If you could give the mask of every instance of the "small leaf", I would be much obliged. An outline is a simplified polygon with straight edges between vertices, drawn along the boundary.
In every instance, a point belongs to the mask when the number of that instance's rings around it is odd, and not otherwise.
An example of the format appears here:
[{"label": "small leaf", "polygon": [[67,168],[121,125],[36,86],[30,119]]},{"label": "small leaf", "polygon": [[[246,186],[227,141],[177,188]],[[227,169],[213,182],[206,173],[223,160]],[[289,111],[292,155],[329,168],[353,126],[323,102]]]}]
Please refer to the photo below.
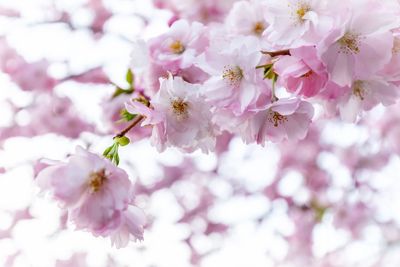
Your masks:
[{"label": "small leaf", "polygon": [[130,143],[130,139],[129,138],[125,136],[120,136],[122,137],[116,137],[115,140],[119,145],[124,146],[128,145]]},{"label": "small leaf", "polygon": [[120,161],[119,156],[119,155],[117,152],[114,156],[114,161],[115,165],[117,165],[118,166]]},{"label": "small leaf", "polygon": [[135,91],[132,89],[123,89],[119,87],[117,87],[114,92],[112,96],[112,98],[115,98],[123,94],[131,94]]},{"label": "small leaf", "polygon": [[103,152],[103,156],[107,157],[109,154],[114,145],[111,146],[104,150],[106,151]]},{"label": "small leaf", "polygon": [[134,84],[134,75],[132,71],[130,70],[132,69],[128,69],[127,73],[126,74],[126,80],[130,86],[130,88],[133,88]]},{"label": "small leaf", "polygon": [[128,122],[134,119],[137,115],[138,114],[133,114],[129,113],[126,109],[122,109],[120,113],[121,119],[124,121]]}]

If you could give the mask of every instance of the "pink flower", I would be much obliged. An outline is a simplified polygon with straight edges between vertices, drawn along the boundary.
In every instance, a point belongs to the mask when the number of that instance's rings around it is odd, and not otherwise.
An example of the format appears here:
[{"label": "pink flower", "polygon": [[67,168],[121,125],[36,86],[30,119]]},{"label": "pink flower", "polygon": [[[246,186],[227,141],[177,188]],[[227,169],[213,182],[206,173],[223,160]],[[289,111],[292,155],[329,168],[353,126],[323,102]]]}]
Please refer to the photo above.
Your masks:
[{"label": "pink flower", "polygon": [[138,78],[142,78],[146,94],[152,96],[159,90],[160,86],[159,79],[168,77],[169,73],[175,76],[180,76],[190,83],[201,83],[207,79],[208,75],[193,65],[193,64],[199,53],[203,51],[207,45],[207,38],[197,36],[193,34],[203,34],[203,25],[196,23],[189,25],[187,21],[180,20],[174,23],[169,32],[161,36],[151,40],[147,44],[142,40],[133,41],[131,56],[131,62],[130,67],[135,74],[139,74]]},{"label": "pink flower", "polygon": [[280,142],[284,140],[299,140],[305,138],[313,116],[313,108],[311,104],[296,98],[290,99],[281,99],[268,105],[264,108],[258,110],[254,116],[250,119],[249,124],[245,129],[244,138],[246,142],[256,142],[259,144],[263,144],[268,140],[275,142]]},{"label": "pink flower", "polygon": [[396,102],[399,96],[398,88],[393,84],[386,82],[382,80],[377,79],[375,80],[357,80],[353,83],[351,87],[346,90],[347,92],[341,99],[339,103],[339,108],[340,114],[343,120],[350,122],[355,122],[359,113],[363,110],[367,111],[371,109],[380,103],[386,106],[393,104]]},{"label": "pink flower", "polygon": [[400,29],[395,30],[393,33],[394,38],[393,41],[392,56],[390,62],[387,64],[385,66],[379,73],[380,76],[385,77],[386,80],[399,83],[400,79]]},{"label": "pink flower", "polygon": [[118,248],[125,247],[131,239],[135,240],[143,240],[143,226],[146,222],[146,218],[142,210],[133,205],[129,205],[126,211],[124,211],[121,217],[121,221],[117,230],[110,233],[111,242]]},{"label": "pink flower", "polygon": [[179,20],[174,22],[168,32],[160,36],[149,41],[148,46],[151,59],[163,65],[172,65],[177,67],[175,68],[188,68],[193,64],[194,60],[203,50],[208,45],[208,41],[205,35],[204,26],[200,23],[196,22],[190,23],[185,20]]},{"label": "pink flower", "polygon": [[324,14],[326,11],[326,1],[322,0],[273,0],[268,2],[267,8],[265,14],[265,18],[270,25],[264,33],[269,41],[271,43],[279,47],[289,47],[287,46],[297,47],[306,44],[314,44],[320,35],[331,27],[331,20]]},{"label": "pink flower", "polygon": [[248,107],[256,102],[259,96],[263,93],[262,78],[262,73],[256,71],[256,66],[259,65],[262,55],[257,43],[253,37],[247,37],[245,38],[238,38],[231,40],[229,47],[222,48],[217,46],[209,49],[203,57],[199,59],[198,66],[211,76],[204,84],[202,90],[206,100],[214,105],[218,108],[223,108],[230,109],[234,114],[239,115],[243,113]]},{"label": "pink flower", "polygon": [[142,125],[153,125],[152,142],[159,151],[163,151],[166,147],[175,146],[187,152],[191,152],[199,148],[205,152],[211,150],[215,145],[215,141],[214,130],[211,124],[211,116],[210,107],[205,103],[204,99],[200,94],[200,86],[186,82],[180,77],[173,77],[170,75],[168,79],[160,79],[160,90],[151,101],[151,105],[154,109],[149,108],[137,101],[132,101],[126,105],[127,110],[133,114],[140,114],[146,117]]},{"label": "pink flower", "polygon": [[350,86],[356,77],[365,78],[375,74],[385,66],[390,61],[392,54],[393,40],[393,36],[390,30],[398,26],[398,21],[395,16],[387,10],[374,9],[375,14],[374,19],[370,19],[370,13],[366,9],[364,0],[362,5],[354,5],[351,16],[331,31],[318,45],[319,54],[322,60],[327,67],[331,80],[341,86]]},{"label": "pink flower", "polygon": [[[126,236],[130,234],[136,239],[143,239],[143,233],[144,215],[138,215],[142,212],[137,208],[131,205],[131,183],[125,171],[115,166],[109,161],[96,155],[86,151],[78,147],[75,154],[69,157],[68,163],[60,163],[46,168],[39,173],[36,180],[39,186],[42,190],[51,192],[53,198],[59,202],[62,207],[68,211],[68,216],[76,225],[78,229],[83,229],[91,231],[96,236],[110,236],[121,235]],[[130,220],[129,234],[127,234],[124,225],[128,216]],[[137,221],[131,219],[138,218]]]},{"label": "pink flower", "polygon": [[297,93],[306,97],[312,97],[319,93],[326,85],[328,78],[327,73],[323,65],[317,57],[315,48],[311,47],[302,47],[291,51],[291,56],[286,56],[280,57],[278,61],[274,65],[274,70],[279,76],[278,82],[282,84],[288,91]]},{"label": "pink flower", "polygon": [[254,35],[258,37],[261,37],[268,24],[267,23],[264,18],[265,3],[257,0],[251,1],[240,1],[235,3],[227,17],[225,22],[227,26],[227,30],[233,34],[246,35]]}]

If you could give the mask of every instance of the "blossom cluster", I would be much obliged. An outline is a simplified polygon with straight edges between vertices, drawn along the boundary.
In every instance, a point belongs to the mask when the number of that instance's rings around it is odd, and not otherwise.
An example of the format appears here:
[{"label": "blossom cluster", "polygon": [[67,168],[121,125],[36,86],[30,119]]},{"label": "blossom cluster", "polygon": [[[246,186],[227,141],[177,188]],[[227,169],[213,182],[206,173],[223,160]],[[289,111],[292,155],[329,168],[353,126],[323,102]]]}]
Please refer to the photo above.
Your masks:
[{"label": "blossom cluster", "polygon": [[[173,227],[184,227],[185,235],[178,241],[185,244],[191,255],[190,261],[193,266],[203,266],[203,260],[224,246],[216,240],[228,240],[235,232],[236,224],[212,215],[228,200],[243,200],[251,211],[253,197],[262,199],[265,210],[251,218],[257,227],[273,232],[288,244],[285,256],[275,262],[290,262],[297,266],[355,266],[338,262],[337,257],[347,257],[347,247],[360,241],[371,241],[364,234],[374,228],[374,235],[387,242],[380,247],[389,248],[400,241],[397,219],[387,208],[378,207],[379,199],[387,195],[387,180],[374,178],[387,167],[397,163],[400,150],[399,108],[394,105],[377,113],[366,112],[380,105],[387,106],[395,103],[399,97],[400,75],[400,2],[396,0],[350,0],[340,4],[326,0],[153,0],[155,6],[172,12],[166,32],[150,39],[133,41],[125,85],[112,84],[104,71],[107,66],[98,66],[76,73],[69,70],[75,64],[44,59],[32,62],[22,56],[7,38],[0,38],[0,70],[20,95],[30,98],[26,102],[9,98],[0,103],[11,110],[10,120],[0,126],[0,156],[13,144],[6,141],[15,137],[53,137],[47,133],[60,135],[69,140],[81,139],[89,148],[97,141],[94,137],[114,135],[113,143],[100,157],[80,147],[64,161],[47,164],[41,162],[33,167],[37,184],[44,193],[50,193],[63,212],[61,232],[69,221],[79,230],[87,231],[96,236],[111,238],[111,242],[118,248],[126,246],[130,240],[143,240],[145,227],[151,243],[161,224],[155,220],[164,216],[151,206],[171,197],[168,208],[179,208]],[[142,159],[140,149],[121,161],[139,175],[134,183],[119,166],[118,148],[142,139],[149,139],[159,152],[171,147],[190,153],[198,150],[215,153],[207,159],[215,160],[215,166],[204,171],[196,160],[196,155],[185,156],[178,166],[161,165],[157,178],[144,176],[134,168],[146,166],[148,149]],[[83,26],[85,33],[92,33],[93,42],[105,45],[104,38],[111,35],[125,44],[128,38],[111,31],[117,9],[102,0],[89,0],[83,6],[94,14],[92,21],[85,24],[76,19],[72,11],[57,10],[54,21],[42,23],[64,23],[73,35]],[[100,127],[75,105],[75,100],[59,92],[75,85],[93,87],[103,85],[112,91],[100,102],[93,94],[84,101],[93,102],[102,110]],[[369,135],[348,146],[337,146],[325,136],[331,134],[331,123],[351,122]],[[326,252],[324,257],[315,257],[320,227],[328,225],[337,230],[348,233],[347,243]],[[6,230],[0,230],[0,238],[12,238],[18,221],[34,219],[29,206],[13,213],[14,218]],[[66,263],[58,261],[57,266],[87,266],[84,254],[76,254]],[[291,232],[276,224],[276,213],[285,213],[292,223]],[[271,149],[248,145],[245,153],[237,148],[239,139],[248,144],[270,145]],[[7,176],[14,168],[0,161],[0,177]],[[297,190],[287,192],[285,183],[296,180],[300,180]],[[53,77],[49,72],[60,69],[68,68],[66,76]],[[0,16],[21,16],[0,8]],[[199,239],[210,241],[214,246],[199,246]],[[151,18],[144,15],[140,19],[146,28]],[[386,266],[378,262],[387,256],[382,253],[376,258],[377,266]],[[143,200],[145,213],[136,205],[138,199]],[[18,251],[6,260],[11,262],[20,255]],[[261,180],[251,185],[252,174]],[[279,151],[274,156],[268,155],[273,150]],[[236,210],[227,216],[237,217]],[[265,243],[276,244],[269,238]]]},{"label": "blossom cluster", "polygon": [[[134,98],[125,105],[129,113],[142,115],[146,118],[142,125],[153,125],[152,143],[161,151],[170,146],[189,152],[199,149],[203,151],[214,151],[216,141],[224,131],[239,136],[247,143],[264,144],[269,141],[299,140],[304,138],[311,123],[320,116],[329,117],[337,116],[348,122],[356,122],[362,114],[380,104],[387,105],[394,104],[399,96],[398,54],[400,21],[400,4],[396,1],[354,0],[342,5],[323,0],[279,0],[273,1],[254,0],[235,2],[222,21],[206,24],[181,18],[178,14],[167,32],[147,41],[139,40],[134,43],[131,68],[140,78],[144,93],[151,101],[147,106]],[[318,106],[322,108],[322,114],[315,114],[314,109]],[[370,17],[370,8],[374,8],[374,16]]]}]

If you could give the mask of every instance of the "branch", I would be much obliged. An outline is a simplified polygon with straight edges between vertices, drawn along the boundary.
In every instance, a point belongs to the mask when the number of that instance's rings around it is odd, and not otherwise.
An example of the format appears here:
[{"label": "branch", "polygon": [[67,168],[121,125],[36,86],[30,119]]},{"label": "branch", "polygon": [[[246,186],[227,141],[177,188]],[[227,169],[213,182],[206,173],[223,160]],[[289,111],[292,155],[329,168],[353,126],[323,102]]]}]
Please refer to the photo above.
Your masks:
[{"label": "branch", "polygon": [[291,55],[289,50],[280,50],[278,51],[271,52],[265,51],[261,51],[262,54],[269,55],[272,57],[280,56],[285,55]]},{"label": "branch", "polygon": [[115,136],[114,138],[122,137],[124,136],[133,128],[145,117],[141,115],[140,115],[134,119],[131,124]]}]

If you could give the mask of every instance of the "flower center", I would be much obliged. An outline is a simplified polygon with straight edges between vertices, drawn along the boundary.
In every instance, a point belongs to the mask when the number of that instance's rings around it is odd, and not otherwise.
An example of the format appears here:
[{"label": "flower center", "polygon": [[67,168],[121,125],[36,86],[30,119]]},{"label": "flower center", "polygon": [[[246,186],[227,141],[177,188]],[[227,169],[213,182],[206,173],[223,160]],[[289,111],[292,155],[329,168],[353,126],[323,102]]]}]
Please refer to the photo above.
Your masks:
[{"label": "flower center", "polygon": [[311,70],[301,76],[303,78],[309,78],[311,75],[312,77],[313,71]]},{"label": "flower center", "polygon": [[177,54],[181,54],[185,51],[185,47],[184,46],[181,42],[182,41],[177,40],[173,42],[172,42],[169,47],[172,52],[172,53]]},{"label": "flower center", "polygon": [[184,100],[179,98],[171,101],[171,105],[173,112],[177,117],[179,119],[183,119],[188,117],[188,112],[189,104],[183,101]]},{"label": "flower center", "polygon": [[304,21],[304,17],[310,10],[311,12],[311,8],[308,4],[304,3],[299,3],[298,5],[298,9],[296,10],[297,20],[301,22]]},{"label": "flower center", "polygon": [[228,81],[229,84],[233,86],[237,86],[243,78],[244,77],[243,72],[243,71],[239,66],[231,67],[227,67],[227,65],[224,69],[223,74],[222,76],[224,80]]},{"label": "flower center", "polygon": [[298,1],[298,2],[294,4],[294,6],[291,5],[293,4],[289,4],[289,6],[291,9],[291,16],[293,20],[294,20],[296,25],[301,24],[305,21],[304,17],[308,12],[312,10],[310,5],[307,3],[303,1]]},{"label": "flower center", "polygon": [[274,127],[277,127],[282,124],[288,121],[287,117],[275,111],[270,110],[268,114],[268,121],[272,123],[273,123]]},{"label": "flower center", "polygon": [[392,52],[393,54],[397,54],[400,53],[400,39],[399,37],[395,37],[394,40],[393,49],[392,47]]},{"label": "flower center", "polygon": [[98,192],[101,188],[106,180],[107,180],[107,177],[105,173],[105,169],[101,169],[100,171],[96,172],[90,174],[90,180],[89,185],[93,192]]},{"label": "flower center", "polygon": [[362,87],[364,87],[364,83],[361,81],[356,81],[353,83],[352,90],[353,94],[361,100],[364,100],[365,98],[366,90]]},{"label": "flower center", "polygon": [[253,33],[257,35],[261,35],[264,32],[265,28],[264,23],[262,22],[256,22],[254,25],[253,29]]},{"label": "flower center", "polygon": [[346,32],[344,36],[338,40],[339,46],[340,44],[340,53],[351,54],[358,54],[360,51],[360,47],[359,49],[360,43],[360,35],[355,33],[347,32]]}]

